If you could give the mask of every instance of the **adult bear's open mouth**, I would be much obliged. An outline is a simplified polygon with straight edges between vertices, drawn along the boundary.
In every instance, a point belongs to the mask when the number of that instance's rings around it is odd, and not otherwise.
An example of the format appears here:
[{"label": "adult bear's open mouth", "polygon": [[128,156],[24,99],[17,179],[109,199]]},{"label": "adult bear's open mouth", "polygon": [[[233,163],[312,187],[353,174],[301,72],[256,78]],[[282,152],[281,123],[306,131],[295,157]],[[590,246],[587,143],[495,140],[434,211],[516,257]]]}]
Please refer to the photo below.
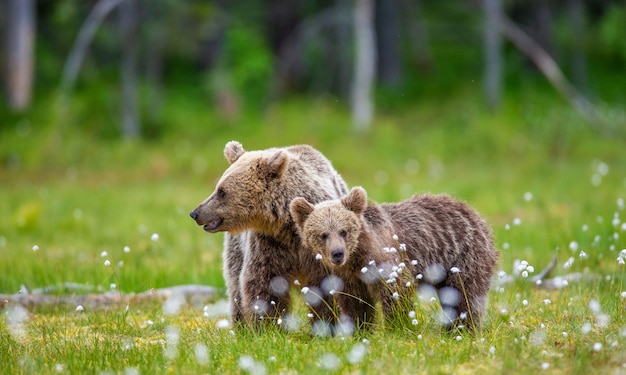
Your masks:
[{"label": "adult bear's open mouth", "polygon": [[203,229],[208,232],[213,232],[222,224],[223,220],[222,218],[219,218],[203,226]]}]

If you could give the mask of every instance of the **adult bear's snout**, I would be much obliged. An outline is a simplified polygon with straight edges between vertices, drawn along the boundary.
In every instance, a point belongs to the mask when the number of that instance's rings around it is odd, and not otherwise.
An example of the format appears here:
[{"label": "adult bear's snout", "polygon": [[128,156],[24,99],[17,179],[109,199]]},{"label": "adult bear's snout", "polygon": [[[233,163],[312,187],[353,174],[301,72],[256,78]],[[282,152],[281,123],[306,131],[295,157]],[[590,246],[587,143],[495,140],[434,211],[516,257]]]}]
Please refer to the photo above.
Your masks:
[{"label": "adult bear's snout", "polygon": [[197,210],[194,210],[190,212],[190,216],[193,220],[197,220],[198,215],[196,211]]}]

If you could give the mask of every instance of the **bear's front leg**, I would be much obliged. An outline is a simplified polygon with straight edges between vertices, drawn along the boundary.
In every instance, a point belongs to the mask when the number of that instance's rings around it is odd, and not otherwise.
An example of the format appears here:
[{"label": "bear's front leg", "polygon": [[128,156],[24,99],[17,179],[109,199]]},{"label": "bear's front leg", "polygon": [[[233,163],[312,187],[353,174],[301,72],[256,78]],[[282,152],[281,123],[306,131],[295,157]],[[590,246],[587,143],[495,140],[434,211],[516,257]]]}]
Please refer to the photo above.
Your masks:
[{"label": "bear's front leg", "polygon": [[245,257],[240,278],[241,302],[241,311],[246,321],[254,324],[266,320],[276,320],[284,315],[289,306],[289,280],[294,273],[297,263],[297,255],[278,243],[258,234],[253,234],[250,239],[250,248]]},{"label": "bear's front leg", "polygon": [[242,271],[244,259],[244,255],[247,251],[249,234],[249,232],[245,232],[235,235],[225,233],[224,237],[223,256],[223,273],[225,280],[229,302],[229,307],[232,325],[238,325],[243,323],[243,314],[241,308],[240,276]]},{"label": "bear's front leg", "polygon": [[371,330],[375,315],[375,298],[372,297],[366,284],[362,281],[357,279],[355,281],[344,277],[344,289],[342,293],[337,296],[337,300],[341,314],[349,317],[354,324],[355,330]]}]

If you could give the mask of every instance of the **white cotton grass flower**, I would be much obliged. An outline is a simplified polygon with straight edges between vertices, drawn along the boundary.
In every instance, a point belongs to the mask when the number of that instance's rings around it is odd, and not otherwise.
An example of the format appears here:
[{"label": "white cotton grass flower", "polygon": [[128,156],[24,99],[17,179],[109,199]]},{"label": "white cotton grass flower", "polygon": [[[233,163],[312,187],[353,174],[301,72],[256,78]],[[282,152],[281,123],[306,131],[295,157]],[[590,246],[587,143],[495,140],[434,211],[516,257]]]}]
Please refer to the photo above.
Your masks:
[{"label": "white cotton grass flower", "polygon": [[151,240],[155,242],[159,240],[159,234],[157,233],[153,233],[151,236]]},{"label": "white cotton grass flower", "polygon": [[513,219],[513,225],[517,226],[521,225],[521,221],[522,223],[521,219],[516,217],[516,218]]},{"label": "white cotton grass flower", "polygon": [[333,353],[326,353],[321,356],[321,357],[319,361],[321,367],[327,370],[334,370],[338,368],[341,364],[341,360]]},{"label": "white cotton grass flower", "polygon": [[622,249],[619,254],[617,258],[617,261],[619,265],[623,265],[625,264],[626,256],[626,249]]},{"label": "white cotton grass flower", "polygon": [[226,329],[231,327],[231,324],[229,320],[227,319],[219,319],[218,321],[217,319],[216,325],[215,323],[216,328],[222,329]]},{"label": "white cotton grass flower", "polygon": [[108,256],[108,252],[105,250],[106,251],[102,251],[100,254],[101,257],[106,257]]},{"label": "white cotton grass flower", "polygon": [[342,279],[335,275],[331,274],[323,279],[321,285],[323,291],[328,294],[333,295],[337,292],[343,291],[344,283]]},{"label": "white cotton grass flower", "polygon": [[249,355],[244,355],[239,358],[238,361],[239,366],[242,370],[246,371],[251,374],[258,375],[264,375],[268,372],[265,366],[262,362],[256,361]]},{"label": "white cotton grass flower", "polygon": [[84,311],[84,307],[81,305],[77,305],[75,309],[76,312],[80,312]]},{"label": "white cotton grass flower", "polygon": [[171,360],[175,359],[178,355],[178,345],[180,338],[180,328],[177,326],[171,325],[166,327],[165,334],[166,344],[164,350],[164,354],[167,359]]},{"label": "white cotton grass flower", "polygon": [[274,277],[270,280],[270,288],[273,294],[278,296],[282,296],[286,295],[289,289],[289,282],[283,277],[279,275]]},{"label": "white cotton grass flower", "polygon": [[588,254],[585,251],[581,250],[579,254],[580,259],[584,259],[583,260],[588,258]]},{"label": "white cotton grass flower", "polygon": [[33,245],[32,247],[32,251],[35,252],[37,252],[39,250],[39,246],[37,245]]},{"label": "white cotton grass flower", "polygon": [[578,250],[579,246],[578,242],[576,241],[571,241],[569,244],[569,248],[572,252],[576,252]]},{"label": "white cotton grass flower", "polygon": [[208,364],[209,360],[209,353],[208,349],[206,345],[202,343],[197,343],[194,348],[194,352],[197,363],[202,366]]},{"label": "white cotton grass flower", "polygon": [[315,259],[319,261],[322,260],[323,256],[322,258],[322,254],[318,253],[317,255],[316,253]]},{"label": "white cotton grass flower", "polygon": [[353,346],[349,352],[348,351],[347,358],[348,362],[352,364],[352,365],[356,365],[360,363],[364,358],[367,354],[368,350],[367,346],[362,343],[358,342],[353,345]]},{"label": "white cotton grass flower", "polygon": [[591,299],[588,305],[591,311],[594,315],[601,313],[601,306],[598,300],[594,299]]},{"label": "white cotton grass flower", "polygon": [[459,268],[455,266],[450,268],[450,272],[454,274],[459,273],[461,272],[460,268]]},{"label": "white cotton grass flower", "polygon": [[399,238],[397,234],[394,234],[392,237],[394,241],[398,241]]},{"label": "white cotton grass flower", "polygon": [[162,305],[162,309],[164,314],[170,316],[178,314],[182,308],[185,303],[186,305],[186,300],[184,296],[180,293],[174,293],[168,297]]},{"label": "white cotton grass flower", "polygon": [[574,257],[571,257],[564,263],[563,268],[566,269],[571,268],[575,260]]},{"label": "white cotton grass flower", "polygon": [[363,267],[361,270],[361,274],[362,272],[363,274],[368,272],[368,268],[367,267]]},{"label": "white cotton grass flower", "polygon": [[309,287],[304,287],[301,289],[301,293],[305,295],[308,293],[309,293],[310,289]]},{"label": "white cotton grass flower", "polygon": [[129,253],[131,250],[132,249],[128,246],[124,246],[123,250],[125,254],[126,253]]},{"label": "white cotton grass flower", "polygon": [[108,260],[105,260],[104,262],[104,266],[110,266],[111,264],[112,263]]}]

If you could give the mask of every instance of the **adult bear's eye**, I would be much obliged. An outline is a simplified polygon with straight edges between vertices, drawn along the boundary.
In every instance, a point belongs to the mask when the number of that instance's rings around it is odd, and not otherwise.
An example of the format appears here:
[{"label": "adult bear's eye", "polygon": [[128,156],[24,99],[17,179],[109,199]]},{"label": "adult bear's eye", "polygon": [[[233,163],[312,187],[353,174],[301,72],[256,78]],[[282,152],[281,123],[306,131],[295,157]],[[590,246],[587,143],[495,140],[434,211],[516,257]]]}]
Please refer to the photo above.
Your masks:
[{"label": "adult bear's eye", "polygon": [[342,230],[340,233],[340,236],[345,239],[346,238],[348,233],[347,232],[346,230]]},{"label": "adult bear's eye", "polygon": [[221,188],[219,188],[217,192],[217,197],[221,199],[223,199],[224,198],[226,194],[224,190]]},{"label": "adult bear's eye", "polygon": [[323,241],[326,241],[328,238],[328,234],[324,233],[320,235],[320,239]]}]

